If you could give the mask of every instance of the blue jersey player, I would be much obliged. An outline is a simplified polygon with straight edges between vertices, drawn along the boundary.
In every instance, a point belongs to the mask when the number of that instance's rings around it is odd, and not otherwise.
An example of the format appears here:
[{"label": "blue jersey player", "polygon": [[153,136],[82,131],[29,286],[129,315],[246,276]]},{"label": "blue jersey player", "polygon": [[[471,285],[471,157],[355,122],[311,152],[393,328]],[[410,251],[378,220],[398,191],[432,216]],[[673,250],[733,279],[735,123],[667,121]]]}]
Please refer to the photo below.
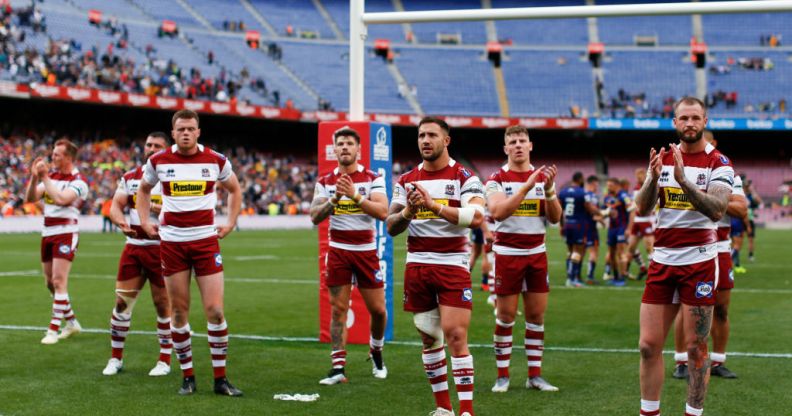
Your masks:
[{"label": "blue jersey player", "polygon": [[600,185],[599,178],[595,175],[591,175],[586,179],[585,198],[586,205],[585,240],[585,246],[588,252],[588,266],[586,283],[591,285],[596,284],[595,277],[596,264],[599,254],[599,234],[597,226],[597,222],[602,222],[603,218],[599,210],[600,204]]},{"label": "blue jersey player", "polygon": [[568,249],[567,266],[567,280],[566,285],[569,287],[579,287],[583,285],[580,280],[581,264],[584,250],[587,215],[585,204],[584,175],[580,172],[575,172],[572,178],[572,182],[567,186],[562,189],[558,196],[562,207],[563,213],[561,221],[562,234],[565,238]]},{"label": "blue jersey player", "polygon": [[608,245],[608,255],[612,269],[615,274],[614,279],[611,281],[614,286],[625,286],[626,268],[628,258],[625,256],[627,239],[625,234],[629,218],[629,213],[632,209],[632,202],[627,192],[623,190],[619,179],[615,178],[609,178],[607,183],[608,193],[605,197],[604,201],[609,214]]}]

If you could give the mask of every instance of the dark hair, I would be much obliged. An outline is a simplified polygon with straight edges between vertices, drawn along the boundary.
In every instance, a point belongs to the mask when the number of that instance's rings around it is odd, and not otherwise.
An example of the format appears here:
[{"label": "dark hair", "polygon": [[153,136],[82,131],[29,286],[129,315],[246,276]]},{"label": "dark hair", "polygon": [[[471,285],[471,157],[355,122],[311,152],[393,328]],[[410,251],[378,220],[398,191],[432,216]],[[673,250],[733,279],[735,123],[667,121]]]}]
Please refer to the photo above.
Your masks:
[{"label": "dark hair", "polygon": [[194,111],[187,109],[183,109],[178,111],[173,115],[172,120],[172,126],[175,126],[176,121],[179,119],[195,119],[197,124],[199,124],[199,118],[198,114]]},{"label": "dark hair", "polygon": [[577,171],[573,174],[572,178],[572,182],[577,183],[583,183],[584,179],[584,174],[583,176],[582,172]]},{"label": "dark hair", "polygon": [[607,180],[607,182],[612,182],[618,185],[621,185],[621,181],[619,178],[615,177],[609,177]]},{"label": "dark hair", "polygon": [[166,133],[159,131],[155,131],[148,134],[147,137],[153,137],[155,138],[162,139],[166,144],[170,144],[170,138]]},{"label": "dark hair", "polygon": [[528,136],[528,130],[525,126],[519,125],[515,125],[507,128],[505,134],[506,137],[513,135],[522,134],[526,134],[524,135]]},{"label": "dark hair", "polygon": [[695,97],[689,96],[685,96],[676,101],[673,106],[674,113],[674,117],[676,117],[676,112],[678,108],[681,104],[692,105],[699,105],[703,109],[705,117],[707,114],[707,107],[703,101]]},{"label": "dark hair", "polygon": [[76,159],[78,151],[78,147],[72,142],[65,138],[61,138],[63,139],[59,139],[55,142],[53,147],[57,147],[57,146],[61,145],[65,146],[65,152],[69,155],[72,160]]},{"label": "dark hair", "polygon": [[334,144],[339,137],[346,136],[350,136],[354,138],[357,144],[360,144],[360,137],[358,133],[353,129],[347,126],[346,126],[334,132],[333,136]]},{"label": "dark hair", "polygon": [[590,184],[594,182],[599,182],[599,177],[595,175],[589,175],[591,176],[587,177],[586,182]]},{"label": "dark hair", "polygon": [[434,117],[429,116],[422,118],[418,124],[419,129],[423,124],[428,124],[432,123],[436,124],[442,128],[448,136],[450,133],[450,127],[444,120]]}]

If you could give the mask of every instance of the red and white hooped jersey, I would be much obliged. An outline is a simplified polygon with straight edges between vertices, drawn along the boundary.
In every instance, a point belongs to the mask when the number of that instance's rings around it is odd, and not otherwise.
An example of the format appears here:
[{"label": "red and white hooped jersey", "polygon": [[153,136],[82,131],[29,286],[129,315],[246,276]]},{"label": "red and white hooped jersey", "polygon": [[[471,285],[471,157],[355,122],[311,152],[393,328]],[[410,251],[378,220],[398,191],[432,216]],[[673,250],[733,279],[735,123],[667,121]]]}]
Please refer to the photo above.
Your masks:
[{"label": "red and white hooped jersey", "polygon": [[67,173],[56,171],[51,171],[48,175],[52,183],[61,191],[68,189],[72,190],[76,193],[77,197],[71,204],[64,206],[56,205],[51,197],[46,194],[45,188],[43,183],[38,184],[37,189],[44,192],[43,196],[44,208],[44,224],[42,235],[44,237],[61,234],[76,233],[79,231],[78,220],[80,212],[79,209],[82,205],[87,197],[89,190],[87,182],[84,177],[76,167],[71,172]]},{"label": "red and white hooped jersey", "polygon": [[[137,168],[124,174],[119,182],[116,194],[120,193],[126,196],[129,210],[129,224],[131,228],[137,232],[137,238],[127,236],[127,243],[140,246],[155,245],[159,245],[159,239],[153,239],[147,236],[140,226],[140,218],[136,208],[137,194],[140,182],[143,176],[143,167],[137,167]],[[151,191],[151,202],[162,205],[162,199],[161,184],[157,183]],[[157,216],[152,213],[150,221],[155,224],[159,222]]]},{"label": "red and white hooped jersey", "polygon": [[[689,265],[713,259],[717,256],[717,224],[694,208],[674,177],[674,154],[670,152],[665,155],[661,172],[658,182],[658,192],[659,208],[655,233],[656,239],[652,259],[660,264],[671,265]],[[682,153],[686,180],[705,193],[711,186],[722,186],[732,191],[734,180],[734,171],[729,160],[708,143],[704,151],[696,153]]]},{"label": "red and white hooped jersey", "polygon": [[[546,229],[545,222],[546,204],[544,187],[545,183],[545,174],[539,174],[534,187],[527,194],[513,214],[508,218],[502,221],[496,221],[494,229],[494,236],[493,251],[500,255],[530,255],[545,252],[545,235]],[[491,175],[486,184],[486,193],[488,197],[492,194],[500,192],[504,193],[509,197],[520,189],[535,170],[532,165],[527,172],[517,172],[509,169],[508,165],[503,165],[499,171]]]},{"label": "red and white hooped jersey", "polygon": [[161,184],[162,204],[159,233],[162,241],[175,242],[193,241],[215,236],[214,216],[217,197],[215,190],[216,182],[228,180],[233,173],[230,161],[225,156],[198,143],[198,152],[192,155],[179,154],[177,144],[150,157],[143,170],[143,180],[152,185]]},{"label": "red and white hooped jersey", "polygon": [[[375,240],[375,219],[364,212],[355,201],[343,195],[339,200],[330,218],[329,233],[329,245],[336,248],[354,251],[367,251],[376,249]],[[349,175],[353,182],[355,188],[359,194],[366,198],[375,193],[387,195],[384,178],[372,171],[366,169],[359,163],[357,171]],[[332,198],[336,196],[336,184],[343,174],[336,167],[332,172],[319,178],[315,187],[314,198]]]},{"label": "red and white hooped jersey", "polygon": [[[731,223],[732,218],[727,214],[716,224],[718,225],[717,232],[717,237],[718,253],[731,253],[731,241],[730,237]],[[734,185],[732,191],[732,195],[739,195],[745,197],[742,180],[739,176],[735,175],[734,180]]]},{"label": "red and white hooped jersey", "polygon": [[[410,223],[408,227],[407,250],[407,263],[431,264],[457,266],[469,269],[468,229],[450,223],[428,210],[422,209]],[[436,203],[457,208],[467,204],[474,197],[483,198],[483,187],[480,179],[452,158],[446,167],[437,171],[426,171],[423,162],[416,168],[402,175],[394,186],[392,204],[407,206],[407,184],[418,183],[427,190]]]}]

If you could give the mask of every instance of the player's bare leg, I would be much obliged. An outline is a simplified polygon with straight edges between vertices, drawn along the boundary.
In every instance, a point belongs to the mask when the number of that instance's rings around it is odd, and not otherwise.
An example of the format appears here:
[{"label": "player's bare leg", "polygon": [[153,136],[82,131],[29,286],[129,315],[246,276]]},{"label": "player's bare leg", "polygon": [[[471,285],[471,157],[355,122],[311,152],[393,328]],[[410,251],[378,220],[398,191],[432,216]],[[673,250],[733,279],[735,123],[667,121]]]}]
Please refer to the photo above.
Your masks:
[{"label": "player's bare leg", "polygon": [[640,372],[641,406],[642,410],[658,410],[664,377],[663,352],[666,336],[679,310],[679,305],[663,305],[642,303],[640,309],[640,336],[639,340],[640,360]]},{"label": "player's bare leg", "polygon": [[163,376],[169,374],[171,369],[171,358],[173,346],[171,327],[171,308],[167,290],[165,285],[158,285],[150,282],[149,286],[157,317],[157,332],[160,349],[158,361],[149,373],[150,376]]},{"label": "player's bare leg", "polygon": [[229,383],[226,377],[226,361],[228,345],[228,329],[224,314],[224,280],[223,272],[195,277],[201,296],[204,310],[207,320],[207,332],[212,362],[214,378],[214,392],[219,395],[236,397],[243,396],[242,392]]},{"label": "player's bare leg", "polygon": [[711,375],[726,378],[737,378],[736,374],[726,368],[724,365],[726,358],[726,351],[730,330],[728,315],[728,311],[730,303],[731,290],[718,290],[715,295],[716,301],[714,308],[714,312],[711,331],[713,350],[711,355],[712,361]]},{"label": "player's bare leg", "polygon": [[627,265],[630,254],[626,252],[627,246],[625,243],[618,243],[615,247],[614,256],[612,262],[615,268],[614,271],[615,276],[614,280],[616,286],[624,286],[627,276]]},{"label": "player's bare leg", "polygon": [[[47,332],[40,342],[43,344],[55,344],[60,340],[65,339],[80,332],[81,327],[72,310],[68,293],[68,279],[72,264],[71,261],[55,257],[52,262],[48,262],[42,263],[42,267],[45,277],[45,284],[53,296],[53,305],[51,321]],[[59,329],[61,329],[61,333],[57,334]],[[62,326],[63,320],[67,321]]]},{"label": "player's bare leg", "polygon": [[330,385],[347,382],[345,375],[347,327],[347,318],[352,287],[351,283],[346,285],[329,286],[328,290],[330,301],[332,314],[330,326],[330,333],[332,349],[331,355],[332,363],[332,367],[326,378],[322,379],[319,383],[325,385]]},{"label": "player's bare leg", "polygon": [[115,375],[123,369],[123,358],[124,346],[126,338],[130,329],[132,313],[140,291],[145,284],[145,279],[141,276],[136,276],[130,279],[116,281],[115,290],[116,295],[115,304],[111,316],[110,324],[111,334],[111,357],[108,362],[102,373],[107,376]]},{"label": "player's bare leg", "polygon": [[689,372],[687,406],[694,409],[703,409],[704,402],[710,375],[710,359],[708,351],[708,338],[712,322],[713,306],[693,306],[683,304],[680,312],[684,317],[682,321],[689,360]]},{"label": "player's bare leg", "polygon": [[368,311],[370,315],[370,349],[369,356],[373,364],[372,373],[375,378],[382,379],[387,378],[387,367],[385,367],[382,356],[382,351],[384,344],[384,336],[387,319],[387,313],[385,299],[384,288],[375,288],[373,289],[359,289]]},{"label": "player's bare leg", "polygon": [[441,327],[448,344],[452,357],[452,371],[460,405],[460,416],[473,416],[474,365],[472,356],[469,351],[467,336],[471,318],[471,310],[462,308],[440,305],[439,307]]},{"label": "player's bare leg", "polygon": [[596,240],[587,250],[588,254],[588,264],[587,277],[586,284],[596,284],[595,275],[595,271],[599,253],[599,244]]},{"label": "player's bare leg", "polygon": [[530,388],[537,389],[541,391],[559,391],[557,387],[552,385],[542,378],[541,373],[541,369],[544,346],[544,315],[547,308],[548,298],[549,293],[523,292],[523,300],[526,326],[525,337],[525,350],[528,366],[528,380],[526,384],[526,388]]},{"label": "player's bare leg", "polygon": [[683,326],[683,314],[677,313],[674,323],[674,335],[675,355],[674,353],[675,367],[671,377],[678,379],[683,379],[687,380],[689,376],[688,369],[688,356]]}]

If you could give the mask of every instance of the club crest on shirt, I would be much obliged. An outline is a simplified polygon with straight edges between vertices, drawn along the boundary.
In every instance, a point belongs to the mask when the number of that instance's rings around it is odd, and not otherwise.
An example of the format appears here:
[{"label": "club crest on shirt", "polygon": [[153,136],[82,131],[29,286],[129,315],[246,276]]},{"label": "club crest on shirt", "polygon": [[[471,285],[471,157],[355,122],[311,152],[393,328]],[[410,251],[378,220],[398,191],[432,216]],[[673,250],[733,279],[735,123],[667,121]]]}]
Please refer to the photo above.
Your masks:
[{"label": "club crest on shirt", "polygon": [[698,282],[696,285],[696,289],[695,293],[697,298],[711,298],[713,291],[713,282]]},{"label": "club crest on shirt", "polygon": [[706,185],[706,176],[704,173],[700,173],[697,177],[697,179],[696,184],[700,186]]},{"label": "club crest on shirt", "polygon": [[210,177],[210,170],[207,168],[202,168],[201,173],[202,177]]},{"label": "club crest on shirt", "polygon": [[66,244],[61,244],[58,249],[61,254],[69,254],[71,250],[70,246]]},{"label": "club crest on shirt", "polygon": [[362,186],[358,188],[358,193],[363,196],[367,195],[366,194],[366,190],[365,187]]},{"label": "club crest on shirt", "polygon": [[543,187],[536,186],[534,187],[536,196],[540,196],[540,197],[544,195],[544,192]]},{"label": "club crest on shirt", "polygon": [[472,290],[469,288],[464,288],[462,292],[462,300],[466,302],[471,302],[473,298]]},{"label": "club crest on shirt", "polygon": [[455,188],[454,184],[447,184],[445,190],[445,194],[448,195],[454,195],[455,193]]}]

